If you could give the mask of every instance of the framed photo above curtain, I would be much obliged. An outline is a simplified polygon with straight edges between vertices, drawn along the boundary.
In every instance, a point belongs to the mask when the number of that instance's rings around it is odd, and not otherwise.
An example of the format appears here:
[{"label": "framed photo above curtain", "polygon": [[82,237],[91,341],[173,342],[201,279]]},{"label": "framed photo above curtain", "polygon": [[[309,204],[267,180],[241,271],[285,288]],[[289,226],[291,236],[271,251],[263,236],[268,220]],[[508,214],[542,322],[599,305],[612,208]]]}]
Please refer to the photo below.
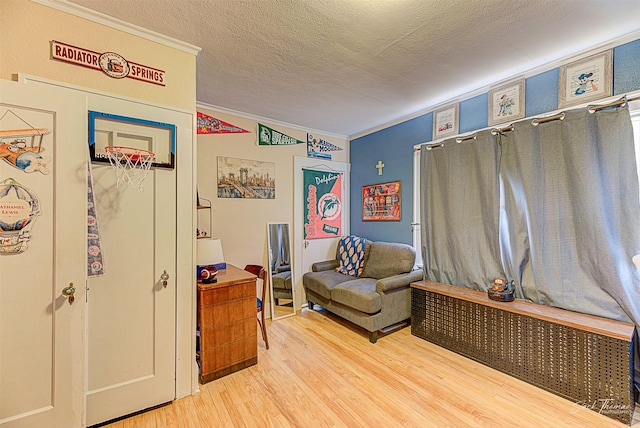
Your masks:
[{"label": "framed photo above curtain", "polygon": [[607,97],[612,95],[612,60],[613,54],[611,49],[586,58],[560,67],[559,87],[558,98],[558,107],[562,108],[587,102]]},{"label": "framed photo above curtain", "polygon": [[458,134],[459,124],[459,103],[456,103],[435,111],[434,110],[433,119],[434,120],[433,127],[433,140],[439,139]]},{"label": "framed photo above curtain", "polygon": [[525,79],[520,80],[509,83],[489,90],[488,103],[489,116],[488,121],[488,126],[493,126],[525,117]]},{"label": "framed photo above curtain", "polygon": [[391,182],[373,184],[362,186],[362,221],[401,221],[401,181],[393,181]]}]

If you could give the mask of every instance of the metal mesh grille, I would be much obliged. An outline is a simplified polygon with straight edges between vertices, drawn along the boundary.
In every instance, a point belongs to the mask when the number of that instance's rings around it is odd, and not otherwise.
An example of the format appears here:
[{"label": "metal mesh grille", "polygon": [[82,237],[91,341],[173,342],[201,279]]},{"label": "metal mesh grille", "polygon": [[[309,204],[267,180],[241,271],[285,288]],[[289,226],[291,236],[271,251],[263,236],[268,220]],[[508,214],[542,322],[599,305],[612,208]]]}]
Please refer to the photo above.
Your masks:
[{"label": "metal mesh grille", "polygon": [[416,336],[477,361],[627,424],[631,423],[634,407],[632,381],[632,343],[519,314],[502,310],[412,287],[411,333]]}]

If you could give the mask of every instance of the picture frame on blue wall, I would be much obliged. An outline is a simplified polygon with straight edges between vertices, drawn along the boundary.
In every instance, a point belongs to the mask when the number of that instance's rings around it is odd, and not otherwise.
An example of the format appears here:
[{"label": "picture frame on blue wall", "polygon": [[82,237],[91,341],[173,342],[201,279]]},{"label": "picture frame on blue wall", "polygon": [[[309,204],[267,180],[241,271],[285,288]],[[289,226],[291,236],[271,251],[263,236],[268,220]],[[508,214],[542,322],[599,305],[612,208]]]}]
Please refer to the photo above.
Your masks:
[{"label": "picture frame on blue wall", "polygon": [[488,120],[488,125],[493,126],[520,119],[525,117],[525,79],[524,78],[498,86],[489,90],[488,97],[488,109],[489,113]]},{"label": "picture frame on blue wall", "polygon": [[458,134],[459,124],[459,103],[452,104],[437,110],[433,114],[433,140],[439,139]]},{"label": "picture frame on blue wall", "polygon": [[605,51],[571,63],[561,66],[559,74],[558,108],[564,108],[570,106],[586,103],[591,101],[608,97],[612,95],[613,72],[612,68],[613,50],[611,49]]}]

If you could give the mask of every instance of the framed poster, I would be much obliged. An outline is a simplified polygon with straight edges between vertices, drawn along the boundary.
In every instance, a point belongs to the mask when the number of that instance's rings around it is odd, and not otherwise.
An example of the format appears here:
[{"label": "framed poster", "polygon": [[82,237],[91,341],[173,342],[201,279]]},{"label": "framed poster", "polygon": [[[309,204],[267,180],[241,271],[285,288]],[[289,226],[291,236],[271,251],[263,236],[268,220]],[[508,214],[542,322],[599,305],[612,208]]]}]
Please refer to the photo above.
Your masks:
[{"label": "framed poster", "polygon": [[401,181],[393,181],[391,182],[381,183],[362,186],[362,221],[401,221]]},{"label": "framed poster", "polygon": [[612,95],[612,49],[560,67],[559,87],[558,98],[558,107],[561,108],[584,103],[594,100],[604,98]]},{"label": "framed poster", "polygon": [[91,163],[110,163],[105,150],[106,146],[122,146],[149,151],[155,153],[155,159],[151,166],[157,168],[173,169],[175,165],[176,135],[176,125],[92,111],[89,111],[89,148]]},{"label": "framed poster", "polygon": [[459,126],[459,103],[454,103],[456,104],[435,111],[433,116],[434,120],[433,129],[433,140],[438,139],[457,134]]},{"label": "framed poster", "polygon": [[520,80],[503,85],[490,90],[488,95],[488,108],[489,112],[488,125],[493,126],[509,121],[519,119],[525,117],[525,79]]},{"label": "framed poster", "polygon": [[217,156],[217,180],[218,198],[270,199],[275,199],[275,163],[227,157]]},{"label": "framed poster", "polygon": [[313,239],[334,238],[340,236],[342,232],[342,208],[343,204],[342,185],[343,176],[341,172],[323,171],[303,168],[304,200],[304,206],[303,210],[304,220],[303,230],[305,239],[309,240]]}]

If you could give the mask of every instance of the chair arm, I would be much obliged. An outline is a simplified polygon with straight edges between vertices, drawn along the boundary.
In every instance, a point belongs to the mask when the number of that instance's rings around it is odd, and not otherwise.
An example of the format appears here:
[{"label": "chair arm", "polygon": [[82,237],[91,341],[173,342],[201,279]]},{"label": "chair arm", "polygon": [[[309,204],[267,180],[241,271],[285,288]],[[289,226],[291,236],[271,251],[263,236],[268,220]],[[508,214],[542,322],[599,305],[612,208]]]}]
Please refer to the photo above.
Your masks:
[{"label": "chair arm", "polygon": [[336,260],[327,260],[329,261],[325,261],[317,262],[312,264],[312,270],[313,272],[324,271],[334,269],[338,267],[340,263]]},{"label": "chair arm", "polygon": [[414,271],[380,279],[376,283],[376,292],[380,293],[384,292],[388,292],[392,290],[409,286],[412,282],[419,281],[423,279],[423,270],[414,270]]}]

